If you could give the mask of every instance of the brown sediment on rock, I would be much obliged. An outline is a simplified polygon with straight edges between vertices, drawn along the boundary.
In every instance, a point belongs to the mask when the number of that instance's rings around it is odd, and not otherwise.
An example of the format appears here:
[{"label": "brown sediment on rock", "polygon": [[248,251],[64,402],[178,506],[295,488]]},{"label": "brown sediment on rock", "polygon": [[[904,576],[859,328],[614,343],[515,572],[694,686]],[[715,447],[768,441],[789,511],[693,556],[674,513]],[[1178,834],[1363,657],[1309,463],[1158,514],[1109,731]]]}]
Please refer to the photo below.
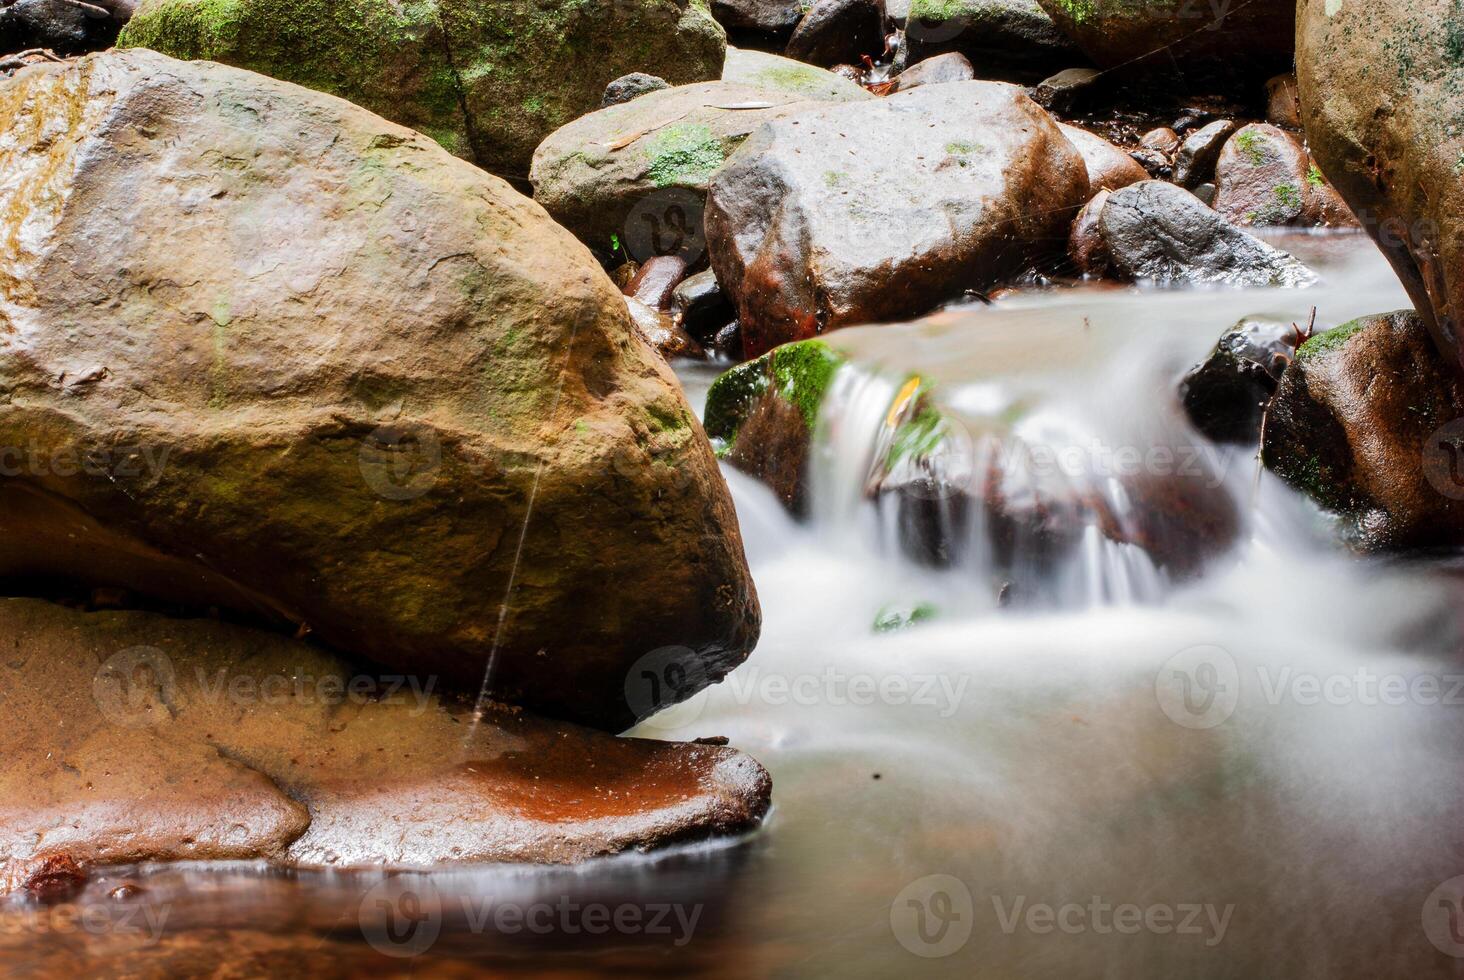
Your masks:
[{"label": "brown sediment on rock", "polygon": [[137,611],[82,613],[36,599],[0,599],[0,635],[6,649],[0,684],[8,719],[0,743],[8,763],[0,776],[0,891],[61,885],[91,867],[159,860],[256,859],[298,868],[417,867],[458,862],[572,863],[600,855],[746,831],[756,825],[768,806],[771,780],[751,758],[724,747],[618,738],[489,703],[477,717],[472,705],[440,697],[435,678],[360,672],[356,665],[297,640],[214,620],[183,620]]}]

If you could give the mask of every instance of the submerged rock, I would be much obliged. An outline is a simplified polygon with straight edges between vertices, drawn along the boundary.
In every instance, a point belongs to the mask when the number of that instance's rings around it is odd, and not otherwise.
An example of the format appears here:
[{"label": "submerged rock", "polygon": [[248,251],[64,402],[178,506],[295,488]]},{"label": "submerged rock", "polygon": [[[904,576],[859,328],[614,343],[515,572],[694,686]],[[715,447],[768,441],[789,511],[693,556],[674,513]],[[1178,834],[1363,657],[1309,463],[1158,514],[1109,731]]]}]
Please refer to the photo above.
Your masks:
[{"label": "submerged rock", "polygon": [[1114,190],[1148,179],[1148,172],[1125,152],[1100,136],[1075,126],[1060,124],[1061,131],[1083,156],[1087,171],[1091,191]]},{"label": "submerged rock", "polygon": [[1316,276],[1292,256],[1249,235],[1229,223],[1184,189],[1162,181],[1145,181],[1112,193],[1097,219],[1112,268],[1121,278],[1166,283],[1219,284],[1235,286],[1304,286],[1316,282]]},{"label": "submerged rock", "polygon": [[799,22],[786,47],[786,53],[790,58],[824,67],[847,63],[858,63],[863,55],[873,59],[882,55],[885,44],[885,17],[883,0],[815,0]]},{"label": "submerged rock", "polygon": [[1225,333],[1209,356],[1186,376],[1181,385],[1181,396],[1185,410],[1197,430],[1216,442],[1243,444],[1254,447],[1258,444],[1266,408],[1286,368],[1303,338],[1300,328],[1290,323],[1248,318]]},{"label": "submerged rock", "polygon": [[1411,310],[1363,318],[1311,338],[1300,349],[1282,379],[1267,416],[1263,455],[1266,465],[1293,486],[1342,517],[1352,542],[1365,549],[1456,547],[1464,542],[1464,409],[1464,384],[1432,346],[1425,321]]},{"label": "submerged rock", "polygon": [[1464,373],[1464,350],[1459,339],[1464,328],[1464,186],[1459,163],[1464,159],[1464,129],[1459,126],[1459,92],[1464,89],[1464,10],[1452,0],[1374,0],[1339,5],[1329,0],[1303,0],[1298,4],[1297,71],[1306,135],[1316,161],[1393,265],[1441,352]]},{"label": "submerged rock", "polygon": [[1080,63],[1084,58],[1035,0],[911,0],[905,24],[905,29],[895,63],[901,69],[948,52],[959,52],[967,57],[981,79],[1033,83],[1064,67]]},{"label": "submerged rock", "polygon": [[959,82],[920,88],[872,102],[820,107],[766,124],[747,140],[709,182],[706,227],[711,266],[738,308],[746,352],[753,357],[777,345],[856,323],[886,321],[922,313],[966,290],[986,289],[1060,248],[1074,214],[1089,195],[1084,160],[1049,117],[1017,88],[999,83]]},{"label": "submerged rock", "polygon": [[1215,210],[1237,225],[1263,225],[1336,226],[1356,224],[1349,211],[1294,135],[1269,124],[1252,124],[1241,129],[1228,140],[1217,159]]},{"label": "submerged rock", "polygon": [[31,885],[63,866],[73,876],[107,865],[172,860],[256,860],[298,868],[417,867],[458,862],[577,862],[594,856],[749,829],[767,809],[771,782],[757,762],[729,748],[617,738],[488,703],[478,717],[473,705],[442,697],[430,675],[382,675],[283,636],[210,620],[184,620],[143,612],[78,612],[33,599],[0,599],[0,632],[6,637],[7,661],[0,669],[0,696],[8,716],[0,742],[7,760],[0,781],[0,893]]},{"label": "submerged rock", "polygon": [[1036,0],[1058,26],[1100,67],[1167,75],[1173,82],[1194,90],[1220,82],[1259,81],[1290,68],[1297,12],[1293,0],[1249,0],[1245,2],[1206,2],[1202,0],[1143,0],[1139,2],[1115,2],[1111,0]]},{"label": "submerged rock", "polygon": [[[536,201],[587,245],[612,252],[618,243],[640,262],[658,255],[675,254],[693,263],[705,256],[702,211],[708,182],[737,147],[764,122],[818,107],[821,101],[785,92],[726,82],[709,82],[650,93],[630,102],[586,115],[550,135],[536,151],[530,175]],[[856,86],[850,86],[861,100],[875,98]]]},{"label": "submerged rock", "polygon": [[638,714],[624,694],[625,672],[646,652],[677,643],[696,651],[686,684],[700,688],[739,664],[756,640],[760,619],[730,500],[706,440],[670,371],[635,334],[622,298],[585,249],[532,202],[421,136],[340,100],[233,68],[129,50],[24,70],[0,88],[0,384],[0,446],[27,447],[27,460],[0,483],[0,575],[24,579],[60,577],[296,624],[329,645],[607,728],[625,728]]},{"label": "submerged rock", "polygon": [[505,177],[526,175],[534,149],[550,132],[599,105],[610,82],[631,72],[646,72],[678,85],[720,78],[726,37],[703,4],[661,0],[452,0],[429,4],[400,4],[382,0],[340,0],[305,11],[287,0],[144,0],[118,42],[121,47],[147,47],[178,58],[217,61],[337,95],[432,137],[453,153]]}]

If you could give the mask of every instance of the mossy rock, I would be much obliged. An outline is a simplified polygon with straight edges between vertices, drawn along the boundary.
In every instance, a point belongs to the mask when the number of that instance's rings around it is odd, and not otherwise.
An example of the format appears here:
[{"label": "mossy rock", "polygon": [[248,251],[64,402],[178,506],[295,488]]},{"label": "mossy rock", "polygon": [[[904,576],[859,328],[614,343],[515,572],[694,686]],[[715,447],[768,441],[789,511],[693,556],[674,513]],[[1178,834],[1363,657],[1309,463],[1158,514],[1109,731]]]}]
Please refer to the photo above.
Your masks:
[{"label": "mossy rock", "polygon": [[701,2],[680,6],[673,0],[546,0],[534,3],[485,0],[144,0],[119,40],[119,47],[148,47],[178,58],[218,61],[337,95],[430,136],[452,152],[504,176],[526,175],[533,150],[546,134],[599,105],[608,82],[632,72],[652,73],[676,85],[721,77],[726,37]]}]

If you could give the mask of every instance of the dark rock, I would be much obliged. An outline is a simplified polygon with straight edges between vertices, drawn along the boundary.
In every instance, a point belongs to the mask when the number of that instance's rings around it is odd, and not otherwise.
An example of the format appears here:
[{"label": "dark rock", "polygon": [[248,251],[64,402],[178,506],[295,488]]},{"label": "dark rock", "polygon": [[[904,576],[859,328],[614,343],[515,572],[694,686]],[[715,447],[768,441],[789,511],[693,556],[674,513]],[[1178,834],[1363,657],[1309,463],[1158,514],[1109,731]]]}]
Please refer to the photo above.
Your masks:
[{"label": "dark rock", "polygon": [[959,52],[967,57],[981,79],[1033,83],[1064,66],[1082,63],[1083,57],[1034,0],[912,0],[894,65],[900,70],[944,53]]},{"label": "dark rock", "polygon": [[1227,141],[1236,128],[1236,124],[1229,120],[1215,120],[1185,136],[1175,156],[1173,175],[1174,182],[1189,189],[1213,179],[1217,161]]},{"label": "dark rock", "polygon": [[627,102],[650,92],[670,88],[669,83],[657,76],[639,72],[623,76],[611,82],[607,87],[600,106],[602,108]]},{"label": "dark rock", "polygon": [[1276,474],[1343,518],[1345,531],[1355,545],[1368,550],[1417,547],[1438,548],[1464,545],[1464,396],[1464,385],[1434,348],[1425,321],[1411,310],[1361,319],[1318,335],[1303,345],[1283,377],[1267,416],[1263,460]]},{"label": "dark rock", "polygon": [[1212,183],[1205,183],[1191,189],[1194,196],[1208,207],[1212,207],[1216,196],[1217,190],[1216,185]]},{"label": "dark rock", "polygon": [[1300,100],[1298,92],[1297,79],[1294,73],[1288,73],[1271,78],[1267,83],[1267,121],[1271,124],[1293,130],[1302,129]]},{"label": "dark rock", "polygon": [[1107,0],[1037,0],[1054,21],[1100,68],[1122,69],[1131,74],[1158,74],[1182,90],[1201,91],[1222,84],[1262,80],[1291,67],[1296,18],[1293,0],[1252,0],[1242,3],[1208,3],[1195,0],[1144,0],[1140,2],[1111,2]]},{"label": "dark rock", "polygon": [[893,79],[888,94],[893,94],[923,85],[972,80],[975,76],[971,63],[964,55],[957,52],[948,52],[914,64]]},{"label": "dark rock", "polygon": [[[379,674],[307,643],[233,624],[134,611],[82,613],[37,599],[0,599],[0,623],[10,659],[0,679],[7,718],[0,740],[6,763],[0,774],[0,893],[23,888],[63,897],[91,869],[142,862],[186,860],[262,860],[276,866],[337,870],[478,862],[574,863],[608,854],[745,831],[756,824],[769,803],[769,776],[754,760],[729,748],[614,737],[572,725],[549,723],[519,709],[440,696],[430,675]],[[636,689],[633,697],[665,697]]]},{"label": "dark rock", "polygon": [[922,87],[881,100],[821,107],[766,125],[753,134],[710,181],[705,223],[712,266],[737,307],[747,354],[756,356],[779,344],[856,323],[888,321],[918,315],[967,290],[987,289],[1061,247],[1073,215],[1087,198],[1088,180],[1082,157],[1047,114],[1011,85],[970,81]]},{"label": "dark rock", "polygon": [[885,42],[885,18],[883,0],[817,0],[797,25],[784,52],[791,58],[824,67],[849,62],[860,62],[861,56],[878,57],[883,54]]},{"label": "dark rock", "polygon": [[1090,191],[1115,190],[1149,178],[1147,171],[1128,154],[1100,136],[1075,126],[1060,124],[1062,132],[1083,156],[1089,179]]},{"label": "dark rock", "polygon": [[713,271],[709,269],[685,279],[674,290],[672,298],[672,311],[682,327],[695,338],[705,343],[712,342],[714,347],[717,334],[735,318],[735,311],[716,279]]},{"label": "dark rock", "polygon": [[1032,97],[1040,105],[1055,113],[1071,113],[1083,107],[1096,96],[1102,74],[1099,70],[1091,68],[1067,68],[1043,80],[1034,89]]},{"label": "dark rock", "polygon": [[684,259],[674,255],[652,257],[642,265],[635,276],[623,289],[624,294],[654,309],[663,310],[669,309],[673,291],[685,277],[687,265]]},{"label": "dark rock", "polygon": [[1085,206],[1074,221],[1069,240],[1069,257],[1080,274],[1093,278],[1100,278],[1107,272],[1109,260],[1099,223],[1099,217],[1110,196],[1110,191],[1102,190]]},{"label": "dark rock", "polygon": [[744,347],[742,341],[740,323],[734,320],[718,330],[712,342],[712,346],[715,351],[728,359],[735,361],[742,361],[745,356]]},{"label": "dark rock", "polygon": [[1130,152],[1130,157],[1144,169],[1147,175],[1156,178],[1167,176],[1171,171],[1171,162],[1168,155],[1155,149],[1141,147]]},{"label": "dark rock", "polygon": [[804,13],[803,0],[712,0],[711,7],[713,16],[727,30],[729,37],[740,44],[766,45],[780,49],[785,45]]},{"label": "dark rock", "polygon": [[1162,283],[1223,284],[1235,286],[1300,286],[1315,283],[1316,276],[1293,257],[1239,230],[1180,187],[1160,181],[1146,181],[1114,192],[1103,209],[1098,222],[1115,272],[1125,279]]},{"label": "dark rock", "polygon": [[1321,0],[1299,2],[1296,60],[1300,98],[1308,143],[1317,163],[1393,265],[1441,352],[1464,373],[1464,348],[1459,343],[1464,324],[1464,192],[1459,160],[1464,159],[1464,129],[1459,126],[1459,94],[1464,88],[1464,11],[1451,0],[1378,0],[1338,5]]},{"label": "dark rock", "polygon": [[[324,644],[618,731],[635,720],[625,675],[646,652],[674,644],[700,651],[689,683],[701,687],[742,661],[755,642],[759,618],[733,509],[714,457],[673,375],[635,336],[624,300],[588,251],[530,200],[422,136],[338,98],[234,68],[127,49],[24,70],[0,86],[0,282],[26,284],[0,290],[0,372],[9,396],[0,407],[0,446],[27,446],[37,461],[0,479],[0,576],[127,590],[196,610],[211,606],[310,634]],[[38,205],[36,183],[86,219],[79,224]],[[95,458],[103,458],[62,479],[47,461]],[[636,580],[648,595],[608,587]],[[178,192],[179,173],[198,193]]]},{"label": "dark rock", "polygon": [[90,0],[84,5],[63,0],[17,0],[0,4],[0,56],[35,49],[48,49],[61,56],[72,56],[106,49],[114,44],[121,29],[132,15],[135,5],[131,0]]},{"label": "dark rock", "polygon": [[1207,359],[1187,374],[1181,385],[1181,395],[1184,407],[1196,429],[1213,441],[1258,446],[1265,408],[1302,339],[1299,328],[1289,323],[1251,319],[1243,321],[1224,334]]}]

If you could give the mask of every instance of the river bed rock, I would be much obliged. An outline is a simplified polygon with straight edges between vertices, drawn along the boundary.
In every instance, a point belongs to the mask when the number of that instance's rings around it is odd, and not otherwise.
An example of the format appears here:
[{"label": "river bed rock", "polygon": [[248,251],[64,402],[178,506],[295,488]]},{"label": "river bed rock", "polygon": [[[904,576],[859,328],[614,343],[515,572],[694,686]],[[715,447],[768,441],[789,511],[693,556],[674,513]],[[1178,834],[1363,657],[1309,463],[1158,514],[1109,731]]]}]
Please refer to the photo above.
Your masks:
[{"label": "river bed rock", "polygon": [[1225,333],[1209,356],[1186,375],[1180,389],[1182,403],[1195,429],[1216,442],[1258,446],[1266,409],[1282,376],[1304,338],[1304,328],[1290,323],[1252,318],[1243,321]]},{"label": "river bed rock", "polygon": [[1363,550],[1455,547],[1464,543],[1464,410],[1464,384],[1432,345],[1425,321],[1411,310],[1359,319],[1316,336],[1304,343],[1282,379],[1268,412],[1263,449],[1264,463],[1283,479],[1341,517],[1348,539]]},{"label": "river bed rock", "polygon": [[[708,182],[738,146],[763,123],[818,107],[822,98],[722,81],[683,86],[646,94],[631,102],[590,113],[553,133],[536,151],[530,173],[535,199],[561,224],[594,248],[611,252],[618,241],[638,261],[673,253],[693,264],[705,256],[702,214]],[[850,83],[850,99],[871,100],[875,97]]]},{"label": "river bed rock", "polygon": [[525,176],[535,147],[552,131],[599,105],[609,82],[633,72],[647,72],[676,85],[720,78],[726,37],[703,4],[660,0],[476,0],[417,5],[375,0],[342,0],[305,11],[286,0],[144,0],[119,40],[119,47],[147,47],[175,57],[225,63],[337,95],[434,138],[451,152],[504,177]]},{"label": "river bed rock", "polygon": [[1464,79],[1460,40],[1464,35],[1464,10],[1450,0],[1381,0],[1340,4],[1327,0],[1303,0],[1298,4],[1297,61],[1298,85],[1308,143],[1317,162],[1390,261],[1447,360],[1464,370],[1464,349],[1459,340],[1464,297],[1464,189],[1458,164],[1464,157],[1464,130],[1459,126],[1458,107]]},{"label": "river bed rock", "polygon": [[805,339],[845,325],[915,316],[967,290],[984,290],[1062,247],[1070,222],[1089,194],[1085,161],[1045,112],[1012,85],[972,81],[926,86],[873,102],[821,107],[766,124],[747,140],[709,182],[706,221],[709,254],[718,279],[738,308],[745,351],[753,357],[787,341]]},{"label": "river bed rock", "polygon": [[725,747],[616,738],[490,703],[477,715],[473,704],[442,696],[440,680],[427,675],[382,674],[286,637],[213,620],[177,619],[139,611],[79,612],[37,599],[0,599],[0,629],[8,647],[0,687],[8,721],[0,738],[7,761],[0,782],[0,894],[22,888],[49,865],[62,861],[80,873],[114,864],[180,860],[257,860],[298,868],[418,867],[465,862],[573,863],[595,856],[750,829],[767,809],[771,781],[756,761]]},{"label": "river bed rock", "polygon": [[885,45],[885,16],[883,0],[815,0],[799,22],[784,50],[788,57],[822,67],[859,62],[864,55],[872,59],[882,56]]},{"label": "river bed rock", "polygon": [[861,85],[831,71],[781,56],[760,51],[729,47],[722,77],[723,81],[786,94],[800,99],[835,102],[869,100],[875,97]]},{"label": "river bed rock", "polygon": [[740,44],[767,44],[782,50],[804,13],[803,0],[711,0],[711,10],[714,17],[726,30],[730,38]]},{"label": "river bed rock", "polygon": [[1148,172],[1128,154],[1100,136],[1075,126],[1060,124],[1061,133],[1079,150],[1085,161],[1091,191],[1114,190],[1148,179]]},{"label": "river bed rock", "polygon": [[0,575],[32,581],[58,576],[291,624],[338,648],[617,731],[639,716],[624,694],[625,673],[646,652],[674,644],[694,650],[688,684],[700,688],[739,664],[755,642],[760,619],[730,500],[706,440],[669,369],[634,333],[623,299],[584,248],[531,201],[419,135],[333,97],[233,68],[131,50],[25,69],[0,85],[0,444],[28,454],[0,484]]},{"label": "river bed rock", "polygon": [[1236,228],[1184,189],[1163,181],[1145,181],[1112,193],[1098,216],[1098,225],[1112,269],[1121,278],[1132,281],[1243,286],[1305,286],[1316,282],[1316,275],[1290,255]]},{"label": "river bed rock", "polygon": [[1059,70],[1084,63],[1084,57],[1035,0],[911,0],[895,65],[898,71],[947,52],[959,52],[968,58],[980,79],[1035,83]]},{"label": "river bed rock", "polygon": [[1267,124],[1251,124],[1239,130],[1225,144],[1217,160],[1215,210],[1235,224],[1245,226],[1348,226],[1356,224],[1345,204],[1314,163],[1299,139],[1281,128]]}]

